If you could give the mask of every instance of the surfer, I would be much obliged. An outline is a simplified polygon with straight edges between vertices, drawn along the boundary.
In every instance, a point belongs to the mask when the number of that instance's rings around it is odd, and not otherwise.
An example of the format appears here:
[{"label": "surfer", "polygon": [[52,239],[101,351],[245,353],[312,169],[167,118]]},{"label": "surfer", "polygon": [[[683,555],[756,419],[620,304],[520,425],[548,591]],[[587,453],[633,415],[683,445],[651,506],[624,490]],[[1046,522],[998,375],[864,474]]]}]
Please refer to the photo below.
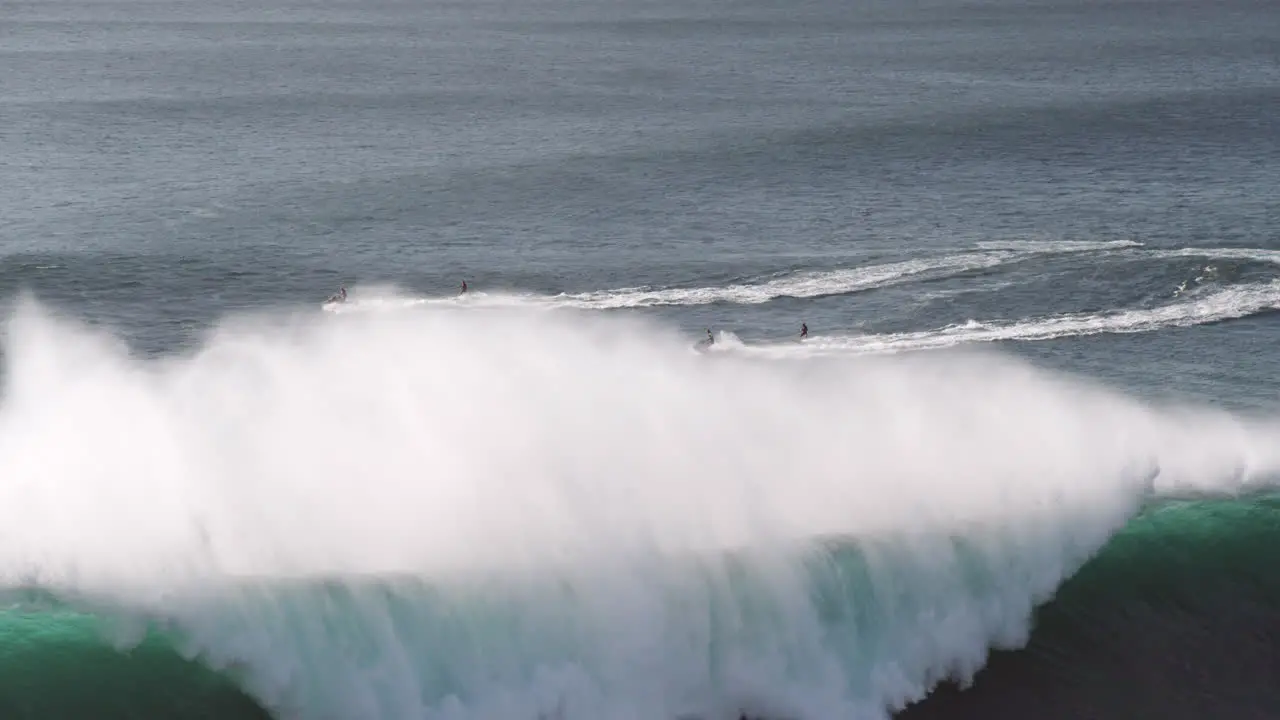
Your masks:
[{"label": "surfer", "polygon": [[339,292],[329,298],[328,302],[335,303],[344,303],[347,299],[347,292],[345,286],[341,286]]},{"label": "surfer", "polygon": [[468,288],[467,284],[465,280],[463,280],[461,284],[461,289],[459,295],[464,294],[467,292]]},{"label": "surfer", "polygon": [[694,348],[697,352],[703,352],[714,344],[714,337],[709,329],[706,329],[707,337],[695,343]]},{"label": "surfer", "polygon": [[808,337],[808,331],[807,324],[802,322],[802,325],[800,335],[800,339],[804,339]]}]

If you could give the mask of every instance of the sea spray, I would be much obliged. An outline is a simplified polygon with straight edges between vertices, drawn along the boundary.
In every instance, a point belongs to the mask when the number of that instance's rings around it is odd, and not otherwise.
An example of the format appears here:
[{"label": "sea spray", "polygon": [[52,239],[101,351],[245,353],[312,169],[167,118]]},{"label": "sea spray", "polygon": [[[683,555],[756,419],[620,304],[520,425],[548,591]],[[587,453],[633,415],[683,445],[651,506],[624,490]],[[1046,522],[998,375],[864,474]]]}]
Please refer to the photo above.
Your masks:
[{"label": "sea spray", "polygon": [[229,320],[187,354],[155,360],[132,359],[115,341],[27,301],[11,318],[6,333],[6,391],[0,413],[0,579],[10,588],[39,588],[63,604],[171,635],[187,655],[229,673],[280,718],[590,718],[733,717],[745,711],[805,718],[876,717],[921,696],[942,677],[972,675],[992,648],[1025,642],[1032,612],[1152,495],[1163,490],[1231,491],[1276,470],[1274,428],[1200,410],[1164,411],[994,355],[965,354],[791,362],[696,352],[671,330],[626,319],[513,309],[417,308],[375,313],[243,317]]}]

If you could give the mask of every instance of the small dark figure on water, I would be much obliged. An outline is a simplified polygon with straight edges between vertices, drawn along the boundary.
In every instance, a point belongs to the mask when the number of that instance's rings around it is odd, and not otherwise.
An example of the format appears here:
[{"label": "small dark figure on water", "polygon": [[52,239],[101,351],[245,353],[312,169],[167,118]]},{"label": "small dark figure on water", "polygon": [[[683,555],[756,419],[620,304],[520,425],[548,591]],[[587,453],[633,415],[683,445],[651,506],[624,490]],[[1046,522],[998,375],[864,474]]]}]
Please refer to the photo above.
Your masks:
[{"label": "small dark figure on water", "polygon": [[802,326],[800,334],[800,339],[804,339],[808,337],[808,329],[806,323],[802,323]]},{"label": "small dark figure on water", "polygon": [[468,288],[467,284],[465,280],[463,280],[461,284],[461,289],[459,294],[464,294],[467,292]]},{"label": "small dark figure on water", "polygon": [[341,286],[339,292],[329,298],[328,302],[335,303],[344,303],[347,299],[347,292],[345,286]]}]

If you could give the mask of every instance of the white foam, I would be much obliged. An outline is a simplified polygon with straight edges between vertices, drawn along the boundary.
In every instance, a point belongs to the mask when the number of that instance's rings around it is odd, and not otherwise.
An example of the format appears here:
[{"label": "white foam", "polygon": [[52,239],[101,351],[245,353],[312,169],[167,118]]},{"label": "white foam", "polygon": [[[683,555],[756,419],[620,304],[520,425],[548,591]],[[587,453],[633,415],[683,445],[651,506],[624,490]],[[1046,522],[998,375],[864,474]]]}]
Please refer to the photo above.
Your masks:
[{"label": "white foam", "polygon": [[[724,354],[695,356],[675,333],[613,317],[573,318],[521,310],[465,314],[432,307],[284,319],[242,318],[226,324],[194,355],[157,361],[132,359],[115,341],[26,304],[7,325],[5,394],[0,411],[0,584],[40,584],[89,607],[156,622],[188,640],[190,652],[213,665],[238,667],[250,691],[282,717],[324,720],[551,717],[599,720],[735,717],[740,708],[814,720],[876,717],[924,693],[943,673],[969,674],[983,663],[988,647],[1022,642],[1032,610],[1155,491],[1232,491],[1277,470],[1276,430],[1199,409],[1173,415],[990,355],[946,355],[777,363]],[[849,536],[863,557],[862,581],[842,580],[830,558],[802,564],[796,554],[821,536]],[[825,600],[813,594],[822,583],[835,584]]]},{"label": "white foam", "polygon": [[1044,253],[1048,254],[1090,252],[1143,247],[1143,243],[1131,240],[1094,241],[1004,239],[1000,240],[981,241],[975,244],[978,248],[990,250],[1012,250],[1031,253]]},{"label": "white foam", "polygon": [[1221,248],[1184,248],[1172,250],[1155,250],[1151,252],[1151,257],[1167,259],[1175,258],[1198,257],[1216,259],[1249,260],[1276,264],[1280,264],[1280,250],[1276,250],[1257,248],[1235,248],[1223,247]]}]

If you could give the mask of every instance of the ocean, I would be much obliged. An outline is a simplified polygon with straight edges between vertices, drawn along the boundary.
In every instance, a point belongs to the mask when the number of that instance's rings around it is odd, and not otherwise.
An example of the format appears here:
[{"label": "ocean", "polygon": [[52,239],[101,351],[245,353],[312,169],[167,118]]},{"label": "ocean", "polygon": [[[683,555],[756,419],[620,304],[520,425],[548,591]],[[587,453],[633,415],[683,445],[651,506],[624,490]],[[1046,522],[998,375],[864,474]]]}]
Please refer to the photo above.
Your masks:
[{"label": "ocean", "polygon": [[1275,372],[1280,332],[1280,12],[1261,0],[789,0],[34,0],[0,5],[0,585],[0,718],[283,720],[957,720],[964,718],[1280,717],[1280,383]]}]

